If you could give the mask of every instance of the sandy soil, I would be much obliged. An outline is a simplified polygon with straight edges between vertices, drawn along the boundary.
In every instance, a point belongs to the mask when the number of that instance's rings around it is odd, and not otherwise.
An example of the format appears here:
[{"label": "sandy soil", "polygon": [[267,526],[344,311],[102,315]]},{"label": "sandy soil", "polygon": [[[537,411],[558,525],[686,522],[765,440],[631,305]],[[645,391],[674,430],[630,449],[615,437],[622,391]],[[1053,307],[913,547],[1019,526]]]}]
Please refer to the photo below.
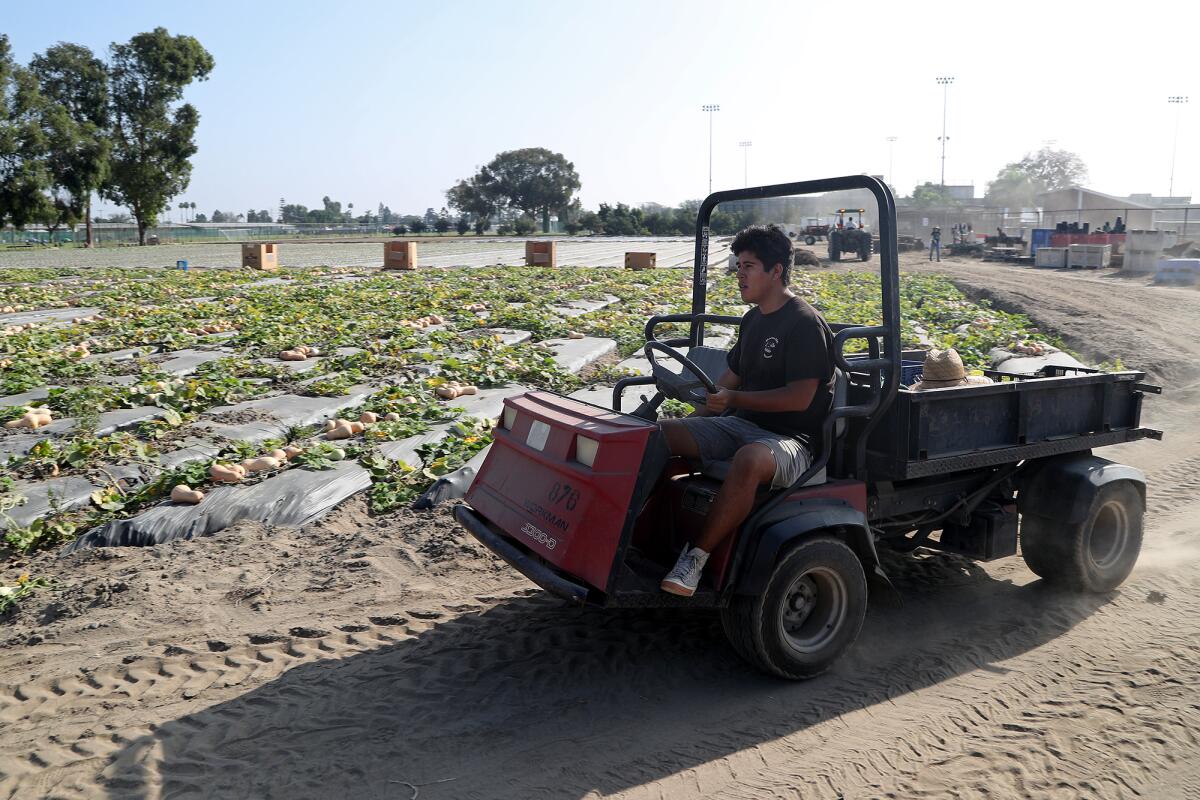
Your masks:
[{"label": "sandy soil", "polygon": [[[33,571],[57,578],[59,589],[41,593],[0,629],[0,795],[29,797],[668,798],[717,797],[1109,797],[1196,798],[1200,793],[1200,544],[1194,520],[1200,505],[1200,423],[1195,419],[1200,292],[1147,286],[1144,281],[944,260],[939,267],[970,291],[1030,315],[1081,352],[1146,368],[1168,393],[1148,401],[1147,421],[1167,431],[1166,439],[1104,451],[1147,471],[1150,483],[1148,530],[1141,564],[1127,583],[1109,596],[1074,596],[1047,590],[1016,558],[983,565],[932,552],[888,556],[886,566],[907,600],[903,608],[873,607],[858,645],[833,673],[806,683],[781,683],[746,668],[728,647],[712,613],[616,612],[565,608],[468,541],[443,511],[370,519],[360,498],[303,531],[270,531],[248,524],[208,540],[37,559]],[[906,257],[906,268],[928,268],[918,258]]]}]

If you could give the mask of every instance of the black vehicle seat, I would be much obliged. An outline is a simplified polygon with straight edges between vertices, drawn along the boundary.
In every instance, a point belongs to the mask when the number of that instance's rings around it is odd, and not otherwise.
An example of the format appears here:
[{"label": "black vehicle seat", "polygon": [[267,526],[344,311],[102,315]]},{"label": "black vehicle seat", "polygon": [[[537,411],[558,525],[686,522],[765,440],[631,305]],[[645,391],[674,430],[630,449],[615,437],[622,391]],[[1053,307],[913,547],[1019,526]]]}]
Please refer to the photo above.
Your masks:
[{"label": "black vehicle seat", "polygon": [[[835,384],[832,408],[837,408],[846,406],[848,382],[848,375],[835,367]],[[726,478],[732,465],[731,459],[717,462],[713,462],[701,469],[701,473],[707,477],[717,480],[722,481]],[[824,484],[827,480],[827,469],[824,467],[805,483],[804,486],[812,486]],[[846,426],[846,418],[841,418],[834,423],[834,439],[839,438],[844,434]]]},{"label": "black vehicle seat", "polygon": [[729,351],[725,349],[706,346],[691,347],[686,354],[688,358],[699,366],[704,373],[715,383],[724,373],[728,368],[728,355]]}]

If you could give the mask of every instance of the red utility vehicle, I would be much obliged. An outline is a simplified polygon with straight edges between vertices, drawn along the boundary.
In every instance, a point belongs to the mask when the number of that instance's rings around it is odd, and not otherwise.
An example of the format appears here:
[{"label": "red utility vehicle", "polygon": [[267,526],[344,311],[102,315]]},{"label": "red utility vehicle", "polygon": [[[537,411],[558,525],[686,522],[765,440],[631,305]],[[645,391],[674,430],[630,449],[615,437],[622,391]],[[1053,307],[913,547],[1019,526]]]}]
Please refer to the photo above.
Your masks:
[{"label": "red utility vehicle", "polygon": [[[909,392],[921,353],[902,353],[894,199],[884,183],[864,175],[716,193],[699,210],[691,313],[658,316],[647,322],[645,350],[654,375],[620,380],[614,392],[614,411],[540,390],[507,400],[493,446],[455,516],[476,538],[544,589],[571,601],[613,607],[672,605],[720,609],[727,637],[746,660],[787,679],[810,677],[828,668],[858,637],[871,591],[895,594],[877,556],[876,543],[905,551],[923,545],[986,560],[1016,555],[1019,514],[1023,556],[1035,574],[1076,590],[1109,591],[1128,576],[1140,551],[1146,485],[1140,471],[1091,455],[1093,448],[1162,434],[1139,426],[1142,395],[1159,390],[1142,382],[1144,373],[1052,368],[1036,375],[993,374],[998,383]],[[669,456],[656,411],[666,397],[699,403],[724,368],[726,351],[704,345],[706,324],[738,324],[740,319],[706,314],[710,214],[720,202],[867,188],[879,203],[882,323],[870,327],[832,323],[838,380],[835,399],[810,466],[790,488],[762,492],[746,522],[713,553],[696,595],[686,599],[660,591],[659,584],[685,542],[694,541],[728,470],[728,463],[704,466]],[[658,391],[631,413],[619,412],[626,387],[653,383]],[[666,323],[688,323],[688,338],[659,341],[654,331]],[[866,345],[862,354],[844,352],[853,339]],[[678,362],[683,371],[671,370],[660,355]]]}]

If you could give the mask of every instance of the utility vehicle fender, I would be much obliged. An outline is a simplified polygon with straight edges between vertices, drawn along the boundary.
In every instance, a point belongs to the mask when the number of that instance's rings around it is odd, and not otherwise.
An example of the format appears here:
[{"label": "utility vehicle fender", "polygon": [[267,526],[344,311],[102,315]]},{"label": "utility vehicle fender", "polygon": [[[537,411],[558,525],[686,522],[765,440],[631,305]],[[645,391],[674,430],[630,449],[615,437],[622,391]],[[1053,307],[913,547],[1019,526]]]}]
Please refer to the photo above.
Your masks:
[{"label": "utility vehicle fender", "polygon": [[756,595],[764,592],[777,563],[792,546],[802,540],[824,534],[843,540],[859,557],[867,577],[873,587],[885,589],[897,600],[898,595],[881,567],[872,536],[864,514],[843,501],[831,499],[817,502],[804,502],[805,510],[769,525],[758,538],[754,551],[748,554],[746,565],[734,589],[735,593]]},{"label": "utility vehicle fender", "polygon": [[1146,494],[1145,475],[1138,469],[1089,454],[1071,454],[1036,460],[1023,466],[1017,480],[1018,493],[1017,500],[1019,512],[1052,519],[1069,524],[1078,523],[1084,520],[1100,487],[1116,481],[1130,481],[1135,485],[1144,503]]}]

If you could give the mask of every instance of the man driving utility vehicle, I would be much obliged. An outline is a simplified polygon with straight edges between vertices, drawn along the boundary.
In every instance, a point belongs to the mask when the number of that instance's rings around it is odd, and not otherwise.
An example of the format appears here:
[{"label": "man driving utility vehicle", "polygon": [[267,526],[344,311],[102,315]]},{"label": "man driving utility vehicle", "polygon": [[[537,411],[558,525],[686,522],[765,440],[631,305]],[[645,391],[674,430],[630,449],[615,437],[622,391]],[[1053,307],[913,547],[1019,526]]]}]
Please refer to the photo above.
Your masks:
[{"label": "man driving utility vehicle", "polygon": [[[819,312],[788,289],[793,255],[792,242],[777,225],[748,227],[737,235],[730,247],[736,258],[738,282],[742,300],[755,306],[742,317],[737,343],[727,357],[727,369],[716,382],[719,391],[707,395],[707,403],[688,418],[661,422],[671,455],[701,460],[705,464],[732,459],[732,465],[709,511],[700,538],[684,551],[661,585],[662,590],[682,596],[693,596],[709,554],[742,523],[749,513],[760,485],[767,484],[776,489],[790,486],[811,463],[811,450],[832,404],[834,389],[833,333]],[[819,266],[819,260],[806,250],[796,256],[801,263]]]}]

